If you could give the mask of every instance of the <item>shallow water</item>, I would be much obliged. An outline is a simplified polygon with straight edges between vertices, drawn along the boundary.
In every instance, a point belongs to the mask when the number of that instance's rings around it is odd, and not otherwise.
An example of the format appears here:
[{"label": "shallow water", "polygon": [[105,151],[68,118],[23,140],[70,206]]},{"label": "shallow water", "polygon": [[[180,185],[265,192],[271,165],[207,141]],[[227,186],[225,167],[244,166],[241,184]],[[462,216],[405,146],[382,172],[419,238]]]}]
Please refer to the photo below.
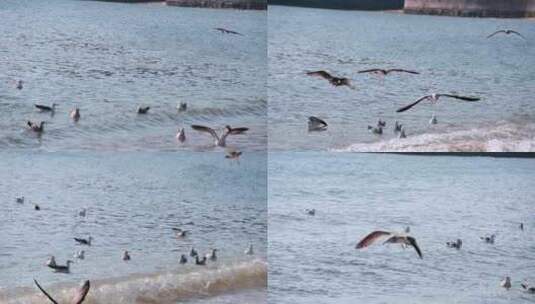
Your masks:
[{"label": "shallow water", "polygon": [[[487,19],[410,15],[396,13],[331,10],[270,6],[268,15],[269,37],[269,135],[270,149],[279,150],[413,151],[535,151],[535,104],[532,99],[535,88],[535,22],[530,19]],[[432,92],[479,96],[482,100],[476,103],[462,103],[441,98],[437,105],[423,104],[403,113],[394,112],[400,107]],[[327,70],[334,74],[352,79],[356,90],[345,87],[334,88],[327,81],[305,75],[306,71]],[[419,71],[421,75],[401,74],[388,76],[384,79],[356,72],[371,68],[401,68]],[[307,133],[307,118],[312,115],[320,117],[329,123],[328,131],[319,133]],[[514,28],[527,37],[527,42],[517,37],[502,36],[486,39],[487,35],[501,28]],[[369,133],[366,126],[375,124],[379,118],[388,122],[383,136],[378,137]],[[399,141],[392,132],[395,119],[404,125],[408,138]],[[434,110],[439,124],[430,126],[428,122]]]},{"label": "shallow water", "polygon": [[[210,137],[190,130],[189,124],[202,124],[221,129],[226,125],[251,127],[246,136],[233,136],[228,142],[244,150],[264,150],[267,140],[266,123],[267,101],[265,83],[267,71],[266,46],[266,12],[255,11],[221,10],[168,7],[160,3],[135,5],[94,1],[78,1],[56,0],[48,1],[9,0],[0,2],[0,90],[0,149],[27,148],[51,151],[66,150],[205,150],[212,142]],[[26,130],[26,120],[46,121],[45,133],[40,139]],[[55,115],[40,113],[33,107],[34,103],[59,104]],[[81,120],[75,125],[67,115],[73,107],[81,108]],[[219,34],[213,27],[226,27],[242,32],[244,36]],[[175,137],[179,127],[186,127],[187,144],[178,144]],[[151,106],[149,115],[136,115],[138,105]],[[188,110],[179,114],[176,108],[179,102],[187,102]],[[14,89],[19,78],[25,81],[23,90]]]},{"label": "shallow water", "polygon": [[[219,153],[184,152],[180,153],[130,152],[118,154],[114,152],[74,152],[30,153],[2,152],[1,156],[0,187],[0,227],[2,242],[0,249],[0,302],[17,303],[41,303],[43,299],[33,285],[33,277],[57,295],[67,297],[74,283],[90,278],[93,286],[87,303],[173,303],[177,300],[193,301],[198,297],[209,297],[211,302],[218,303],[218,295],[222,295],[221,304],[233,297],[236,303],[247,303],[248,294],[265,294],[267,279],[266,251],[267,233],[266,178],[266,154],[258,152],[245,154],[240,162],[228,161]],[[187,254],[193,245],[202,255],[212,248],[219,248],[219,259],[205,268],[189,264],[181,266],[177,263],[181,253]],[[44,265],[50,255],[54,255],[58,264],[64,264],[67,259],[74,259],[70,274],[57,274]],[[89,234],[94,238],[92,246],[77,246],[72,237],[87,237]],[[192,235],[184,239],[176,239],[172,226],[190,230]],[[75,260],[72,255],[81,248],[87,252],[84,260]],[[132,260],[126,263],[121,260],[122,250],[130,251]],[[245,256],[244,251],[250,243],[254,245],[255,256]],[[17,204],[14,198],[25,195],[25,204]],[[87,217],[79,217],[78,212],[87,207]],[[33,203],[39,204],[41,211],[33,210]]]},{"label": "shallow water", "polygon": [[[395,155],[311,153],[271,153],[269,168],[269,303],[526,303],[533,303],[534,297],[521,291],[520,284],[524,278],[535,284],[535,270],[533,254],[535,247],[535,206],[532,201],[535,196],[535,159],[525,159],[470,157],[440,157]],[[408,225],[423,252],[423,260],[410,248],[404,250],[395,245],[385,246],[377,245],[358,251],[354,247],[359,240],[373,230],[402,231]],[[463,248],[459,251],[445,247],[445,242],[458,238],[463,239]],[[507,292],[498,285],[505,275],[512,276],[513,288]],[[493,233],[497,234],[495,245],[489,245],[482,242],[478,237]],[[317,214],[313,217],[306,214],[305,208],[315,208]],[[519,222],[524,222],[525,232],[519,230]]]}]

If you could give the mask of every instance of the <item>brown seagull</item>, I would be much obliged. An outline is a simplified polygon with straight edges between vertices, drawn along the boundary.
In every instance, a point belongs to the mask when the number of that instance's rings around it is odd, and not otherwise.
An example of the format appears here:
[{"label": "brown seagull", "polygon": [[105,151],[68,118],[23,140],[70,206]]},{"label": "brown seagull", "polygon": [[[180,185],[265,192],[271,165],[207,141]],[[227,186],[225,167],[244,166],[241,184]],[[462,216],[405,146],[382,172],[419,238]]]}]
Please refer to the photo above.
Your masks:
[{"label": "brown seagull", "polygon": [[322,70],[321,71],[317,71],[307,72],[306,74],[309,76],[315,76],[323,78],[329,81],[332,85],[337,87],[340,86],[347,86],[353,89],[355,88],[351,85],[350,79],[346,78],[342,78],[333,76],[327,72]]},{"label": "brown seagull", "polygon": [[368,73],[379,74],[383,76],[385,76],[389,74],[389,73],[396,72],[406,73],[415,74],[421,74],[418,72],[409,70],[401,69],[383,69],[373,68],[375,69],[370,69],[366,70],[358,71],[358,73]]},{"label": "brown seagull", "polygon": [[439,99],[441,97],[445,97],[457,99],[470,102],[479,101],[480,99],[481,98],[473,97],[468,97],[450,94],[430,94],[432,95],[427,95],[420,98],[414,102],[406,106],[400,108],[395,112],[403,112],[408,110],[424,100],[428,100],[432,102],[432,103],[436,103]]},{"label": "brown seagull", "polygon": [[[81,304],[85,299],[87,294],[88,294],[90,287],[90,281],[86,280],[83,284],[76,292],[74,296],[70,302],[72,304]],[[34,279],[34,281],[37,286],[50,301],[55,304],[59,303],[53,298],[40,286],[38,282]]]},{"label": "brown seagull", "polygon": [[356,245],[356,249],[359,249],[367,247],[375,242],[380,239],[388,236],[388,239],[382,244],[391,243],[396,243],[400,244],[404,246],[412,246],[416,251],[419,257],[423,258],[422,253],[416,242],[415,238],[407,235],[401,235],[390,232],[382,231],[374,231],[365,237]]}]

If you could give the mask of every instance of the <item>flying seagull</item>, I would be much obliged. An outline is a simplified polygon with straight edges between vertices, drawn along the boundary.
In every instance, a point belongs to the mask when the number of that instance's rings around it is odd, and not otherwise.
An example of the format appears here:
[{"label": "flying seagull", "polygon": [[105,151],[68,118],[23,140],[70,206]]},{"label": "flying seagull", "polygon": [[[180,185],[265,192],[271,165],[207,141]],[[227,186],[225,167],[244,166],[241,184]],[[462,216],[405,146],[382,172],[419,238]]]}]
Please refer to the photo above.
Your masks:
[{"label": "flying seagull", "polygon": [[91,246],[91,242],[93,238],[90,236],[89,235],[88,239],[78,238],[74,238],[74,240],[78,243],[82,245],[86,245]]},{"label": "flying seagull", "polygon": [[[73,304],[81,304],[85,299],[85,298],[89,291],[90,287],[90,281],[86,280],[83,284],[76,292],[70,303]],[[34,281],[36,285],[40,290],[52,303],[57,304],[59,303],[43,289],[35,279],[34,280]]]},{"label": "flying seagull", "polygon": [[137,113],[140,114],[147,114],[150,108],[150,106],[142,107],[144,106],[139,106],[137,110]]},{"label": "flying seagull", "polygon": [[52,105],[50,106],[39,104],[34,104],[35,108],[39,109],[42,112],[54,112],[57,105],[56,103],[52,103]]},{"label": "flying seagull", "polygon": [[369,73],[378,74],[384,76],[385,76],[393,72],[407,73],[412,74],[421,74],[418,72],[409,70],[401,69],[385,69],[373,68],[375,69],[370,69],[358,71],[358,73]]},{"label": "flying seagull", "polygon": [[328,124],[323,120],[319,118],[314,116],[310,116],[308,119],[308,130],[311,131],[323,131],[327,130]]},{"label": "flying seagull", "polygon": [[239,35],[243,36],[244,35],[240,33],[235,31],[230,30],[223,28],[217,27],[219,28],[213,28],[218,31],[219,31],[224,34],[230,34]]},{"label": "flying seagull", "polygon": [[204,132],[209,134],[214,138],[216,147],[217,146],[224,147],[226,146],[226,139],[228,135],[235,135],[242,134],[248,130],[248,128],[231,128],[230,126],[226,126],[225,130],[221,136],[218,135],[215,130],[209,127],[198,125],[191,125],[191,128],[197,131]]},{"label": "flying seagull", "polygon": [[400,108],[395,112],[402,112],[406,111],[410,109],[422,101],[427,100],[428,100],[432,103],[436,103],[439,99],[441,97],[445,97],[457,99],[470,102],[479,101],[480,99],[481,98],[473,97],[468,97],[450,94],[430,94],[432,95],[427,95],[420,98],[414,102],[406,106]]},{"label": "flying seagull", "polygon": [[416,241],[413,237],[406,235],[401,235],[389,232],[383,231],[374,231],[365,237],[356,245],[356,249],[364,248],[374,243],[378,240],[384,237],[388,237],[386,241],[382,244],[391,243],[396,243],[400,244],[414,247],[415,250],[420,258],[423,258],[422,252],[418,246]]},{"label": "flying seagull", "polygon": [[327,80],[334,86],[347,86],[353,89],[355,88],[351,85],[350,79],[346,78],[342,78],[333,76],[327,72],[322,70],[318,71],[314,71],[305,73],[309,76],[315,76],[323,78]]},{"label": "flying seagull", "polygon": [[513,30],[507,29],[505,30],[499,30],[493,33],[488,36],[487,35],[487,39],[492,37],[498,34],[502,33],[508,35],[513,34],[518,36],[525,40],[526,40],[526,38],[518,32]]}]

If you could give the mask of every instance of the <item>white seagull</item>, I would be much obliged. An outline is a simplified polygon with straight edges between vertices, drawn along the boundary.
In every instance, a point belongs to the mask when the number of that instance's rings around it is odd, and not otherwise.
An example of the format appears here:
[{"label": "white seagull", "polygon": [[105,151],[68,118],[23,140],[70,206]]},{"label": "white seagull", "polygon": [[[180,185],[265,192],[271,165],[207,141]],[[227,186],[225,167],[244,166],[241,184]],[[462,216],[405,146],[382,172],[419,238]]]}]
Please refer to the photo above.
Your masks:
[{"label": "white seagull", "polygon": [[177,133],[176,138],[179,142],[183,143],[186,139],[185,131],[184,128],[180,128]]}]

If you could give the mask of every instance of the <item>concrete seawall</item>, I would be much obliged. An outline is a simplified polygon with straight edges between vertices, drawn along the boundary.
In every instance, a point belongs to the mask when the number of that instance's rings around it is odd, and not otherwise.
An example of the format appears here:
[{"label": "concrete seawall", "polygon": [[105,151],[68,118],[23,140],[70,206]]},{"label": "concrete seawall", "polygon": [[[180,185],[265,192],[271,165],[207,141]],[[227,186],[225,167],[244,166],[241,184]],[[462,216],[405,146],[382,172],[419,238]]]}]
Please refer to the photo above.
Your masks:
[{"label": "concrete seawall", "polygon": [[194,7],[220,8],[242,9],[265,10],[267,9],[267,4],[266,0],[203,0],[167,0],[166,4],[171,6]]},{"label": "concrete seawall", "polygon": [[405,0],[404,12],[414,14],[446,15],[451,16],[482,17],[518,18],[535,16],[535,0]]},{"label": "concrete seawall", "polygon": [[357,10],[398,10],[403,9],[404,0],[269,0],[269,5],[284,5],[291,6],[308,7],[332,9]]}]

